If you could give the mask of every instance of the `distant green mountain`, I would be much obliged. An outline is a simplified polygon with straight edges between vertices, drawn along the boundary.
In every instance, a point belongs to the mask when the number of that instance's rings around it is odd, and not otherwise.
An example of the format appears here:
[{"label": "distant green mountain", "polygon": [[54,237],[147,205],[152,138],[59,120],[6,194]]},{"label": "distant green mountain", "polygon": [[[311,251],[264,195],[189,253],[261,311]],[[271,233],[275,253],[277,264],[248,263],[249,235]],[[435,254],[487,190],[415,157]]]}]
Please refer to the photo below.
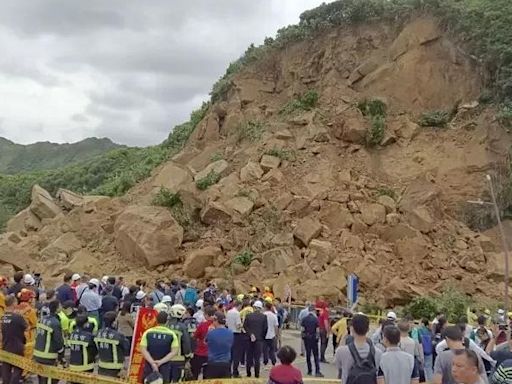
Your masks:
[{"label": "distant green mountain", "polygon": [[0,136],[0,173],[9,174],[14,174],[22,172],[45,170],[54,169],[86,161],[111,150],[125,147],[114,143],[109,138],[88,138],[79,142],[68,144],[58,144],[47,142],[40,142],[28,145],[17,144]]}]

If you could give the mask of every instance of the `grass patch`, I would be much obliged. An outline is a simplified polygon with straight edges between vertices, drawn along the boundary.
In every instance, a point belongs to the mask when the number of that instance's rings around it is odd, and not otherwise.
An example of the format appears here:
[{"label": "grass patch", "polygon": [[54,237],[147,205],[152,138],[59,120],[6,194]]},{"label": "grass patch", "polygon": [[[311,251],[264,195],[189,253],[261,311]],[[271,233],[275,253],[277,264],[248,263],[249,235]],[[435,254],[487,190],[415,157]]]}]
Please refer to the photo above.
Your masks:
[{"label": "grass patch", "polygon": [[221,175],[216,172],[213,169],[208,175],[196,181],[196,187],[200,190],[205,190],[209,188],[211,186],[215,184],[221,179]]},{"label": "grass patch", "polygon": [[396,202],[398,197],[396,192],[392,189],[388,187],[379,187],[381,188],[377,189],[377,196],[386,196],[390,197],[394,200],[395,200]]},{"label": "grass patch", "polygon": [[263,122],[256,120],[251,120],[244,122],[239,125],[236,133],[237,137],[237,142],[239,143],[247,140],[253,142],[260,140],[265,129],[265,126]]},{"label": "grass patch", "polygon": [[384,116],[372,116],[371,119],[371,123],[366,136],[366,143],[368,147],[371,147],[379,145],[384,137],[386,125]]},{"label": "grass patch", "polygon": [[295,113],[299,111],[309,111],[313,109],[317,106],[319,97],[317,92],[314,90],[310,90],[305,93],[297,98],[290,101],[278,112],[282,115],[290,115]]},{"label": "grass patch", "polygon": [[245,267],[249,267],[251,263],[254,258],[254,253],[250,250],[246,249],[233,258],[232,264],[233,263],[239,264]]},{"label": "grass patch", "polygon": [[273,148],[265,151],[264,154],[280,158],[282,160],[291,160],[295,159],[295,156],[294,151],[275,147]]},{"label": "grass patch", "polygon": [[381,116],[384,117],[386,116],[387,108],[386,104],[382,100],[376,99],[364,99],[358,103],[357,108],[362,112],[364,116],[371,117]]},{"label": "grass patch", "polygon": [[153,197],[152,202],[153,205],[171,208],[178,204],[182,204],[182,202],[179,193],[175,193],[171,192],[168,188],[161,187],[157,194]]},{"label": "grass patch", "polygon": [[192,223],[192,219],[188,211],[182,203],[181,202],[178,204],[176,204],[170,208],[171,213],[174,218],[184,229],[188,229]]},{"label": "grass patch", "polygon": [[499,112],[497,116],[500,123],[506,128],[512,128],[512,102],[507,102],[502,105]]},{"label": "grass patch", "polygon": [[225,159],[224,158],[223,154],[219,151],[218,151],[213,154],[212,155],[210,158],[211,161],[214,162],[221,160]]},{"label": "grass patch", "polygon": [[443,128],[447,126],[451,119],[451,115],[448,111],[438,110],[436,111],[432,111],[423,113],[418,120],[418,124],[423,127],[438,127]]}]

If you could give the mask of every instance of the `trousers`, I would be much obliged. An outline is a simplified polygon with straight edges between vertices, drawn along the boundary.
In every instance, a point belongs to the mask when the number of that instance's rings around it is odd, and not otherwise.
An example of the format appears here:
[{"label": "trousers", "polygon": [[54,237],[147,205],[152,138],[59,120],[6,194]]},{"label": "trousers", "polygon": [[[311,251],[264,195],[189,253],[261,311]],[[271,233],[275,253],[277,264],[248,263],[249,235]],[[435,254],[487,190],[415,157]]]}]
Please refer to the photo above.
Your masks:
[{"label": "trousers", "polygon": [[19,384],[22,376],[22,369],[4,362],[3,361],[1,370],[2,372],[2,383],[7,384]]},{"label": "trousers", "polygon": [[232,350],[232,373],[233,377],[240,377],[238,368],[241,362],[245,362],[245,353],[249,340],[249,336],[244,333],[234,333],[234,340]]},{"label": "trousers", "polygon": [[312,356],[314,361],[315,367],[315,373],[320,373],[319,354],[319,346],[317,338],[303,338],[304,342],[306,354],[306,359],[308,374],[312,374],[312,365],[311,358]]},{"label": "trousers", "polygon": [[256,378],[259,378],[260,372],[260,363],[262,352],[263,341],[258,341],[253,342],[249,341],[247,352],[247,356],[246,367],[247,377],[251,377],[251,368],[254,367],[254,374]]},{"label": "trousers", "polygon": [[205,371],[205,378],[207,379],[230,378],[231,376],[230,367],[230,363],[228,362],[208,362],[208,364]]},{"label": "trousers", "polygon": [[267,365],[269,360],[271,361],[272,365],[275,365],[277,361],[276,356],[276,338],[272,339],[267,339],[264,341],[263,350],[263,361],[264,365]]},{"label": "trousers", "polygon": [[193,380],[197,380],[199,376],[203,369],[203,367],[207,362],[207,356],[202,356],[194,355],[194,356],[191,360],[190,365],[191,363],[191,368],[193,379]]},{"label": "trousers", "polygon": [[319,334],[320,332],[320,361],[325,362],[325,354],[328,344],[328,335],[326,330],[324,330],[320,329]]}]

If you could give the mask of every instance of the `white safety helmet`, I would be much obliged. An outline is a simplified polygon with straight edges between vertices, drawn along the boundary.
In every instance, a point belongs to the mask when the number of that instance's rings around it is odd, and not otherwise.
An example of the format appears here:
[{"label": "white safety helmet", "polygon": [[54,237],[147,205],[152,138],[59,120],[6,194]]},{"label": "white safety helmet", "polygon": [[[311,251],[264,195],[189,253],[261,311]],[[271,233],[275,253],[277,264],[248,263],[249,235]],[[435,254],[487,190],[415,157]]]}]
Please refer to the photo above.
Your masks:
[{"label": "white safety helmet", "polygon": [[164,295],[161,300],[162,303],[172,303],[172,298],[168,295]]},{"label": "white safety helmet", "polygon": [[195,305],[198,309],[202,309],[204,304],[204,300],[202,299],[198,299]]},{"label": "white safety helmet", "polygon": [[182,319],[186,312],[186,308],[183,305],[179,304],[174,304],[176,305],[171,306],[170,311],[170,315],[175,318]]},{"label": "white safety helmet", "polygon": [[89,280],[89,284],[96,286],[97,288],[100,287],[100,283],[98,279],[94,278],[93,278]]},{"label": "white safety helmet", "polygon": [[164,303],[161,302],[154,305],[153,309],[159,313],[162,312],[167,312],[168,310],[168,306]]}]

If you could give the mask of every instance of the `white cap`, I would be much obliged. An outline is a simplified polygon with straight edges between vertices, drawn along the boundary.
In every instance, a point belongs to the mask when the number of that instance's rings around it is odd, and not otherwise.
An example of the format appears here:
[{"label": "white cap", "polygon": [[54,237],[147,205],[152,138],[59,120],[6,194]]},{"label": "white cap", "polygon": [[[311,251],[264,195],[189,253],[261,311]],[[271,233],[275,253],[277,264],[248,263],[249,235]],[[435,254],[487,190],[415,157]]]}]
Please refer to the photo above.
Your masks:
[{"label": "white cap", "polygon": [[261,301],[258,300],[254,302],[253,307],[261,309],[263,308],[263,305]]},{"label": "white cap", "polygon": [[35,281],[31,274],[26,274],[25,276],[24,274],[23,282],[27,285],[31,285],[35,284]]},{"label": "white cap", "polygon": [[387,319],[394,320],[398,319],[397,318],[397,316],[395,312],[391,311],[387,313]]},{"label": "white cap", "polygon": [[76,281],[81,279],[81,276],[77,273],[76,273],[72,275],[72,281]]},{"label": "white cap", "polygon": [[168,308],[166,304],[162,302],[161,302],[154,305],[153,309],[157,311],[158,312],[167,312],[168,310]]},{"label": "white cap", "polygon": [[161,300],[162,303],[172,303],[172,298],[168,295],[164,295]]},{"label": "white cap", "polygon": [[109,276],[103,276],[101,280],[102,283],[105,284],[109,281],[108,280]]},{"label": "white cap", "polygon": [[200,309],[203,308],[204,302],[204,300],[202,299],[198,299],[195,305],[196,305],[196,307]]},{"label": "white cap", "polygon": [[498,314],[503,315],[505,312],[503,309],[498,309]]},{"label": "white cap", "polygon": [[98,279],[94,278],[93,278],[89,280],[89,284],[92,284],[96,286],[97,287],[101,286],[100,285],[100,283]]},{"label": "white cap", "polygon": [[141,300],[146,297],[146,293],[144,291],[140,290],[136,293],[136,298],[137,300]]}]

